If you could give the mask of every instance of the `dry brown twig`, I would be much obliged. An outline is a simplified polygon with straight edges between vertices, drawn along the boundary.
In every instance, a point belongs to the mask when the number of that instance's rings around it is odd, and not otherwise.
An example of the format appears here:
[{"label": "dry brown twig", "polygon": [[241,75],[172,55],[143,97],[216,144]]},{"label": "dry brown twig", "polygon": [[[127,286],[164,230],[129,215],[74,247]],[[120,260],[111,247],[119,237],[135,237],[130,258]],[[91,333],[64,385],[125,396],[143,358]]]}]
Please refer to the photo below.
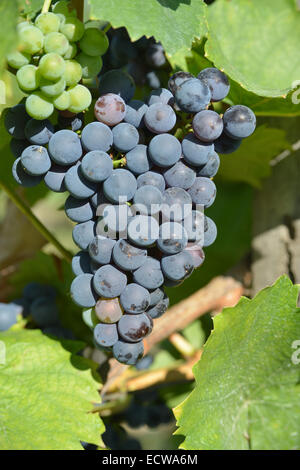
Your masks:
[{"label": "dry brown twig", "polygon": [[[160,318],[154,321],[154,327],[150,336],[144,341],[146,354],[150,349],[164,339],[169,337],[184,328],[196,319],[208,312],[213,311],[220,311],[225,307],[233,306],[237,303],[243,293],[243,286],[231,277],[223,277],[221,276],[214,279],[207,285],[186,299],[172,307]],[[193,380],[192,367],[200,357],[198,350],[186,363],[169,369],[160,369],[155,371],[139,374],[132,371],[129,366],[118,363],[115,359],[110,359],[109,364],[110,368],[105,385],[102,390],[103,395],[123,388],[131,391],[147,387],[151,385],[167,381],[172,382],[184,379],[189,380]]]}]

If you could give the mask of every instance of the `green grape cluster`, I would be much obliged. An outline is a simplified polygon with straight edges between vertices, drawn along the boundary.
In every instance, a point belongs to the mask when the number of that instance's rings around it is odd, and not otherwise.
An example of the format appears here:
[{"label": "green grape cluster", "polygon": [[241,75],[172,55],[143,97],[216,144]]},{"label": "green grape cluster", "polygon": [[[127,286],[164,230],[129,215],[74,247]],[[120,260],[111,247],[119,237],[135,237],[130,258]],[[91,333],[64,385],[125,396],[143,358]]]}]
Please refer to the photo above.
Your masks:
[{"label": "green grape cluster", "polygon": [[33,119],[42,120],[50,117],[54,110],[67,111],[74,113],[80,113],[90,106],[92,99],[90,90],[79,82],[92,79],[99,73],[102,67],[102,57],[109,47],[109,42],[105,33],[90,23],[85,24],[76,17],[76,10],[69,11],[67,2],[63,0],[56,3],[52,8],[52,12],[40,13],[33,22],[23,21],[18,24],[18,48],[7,55],[7,62],[10,67],[17,70],[16,75],[17,81],[21,90],[28,94],[26,101],[26,111]]}]

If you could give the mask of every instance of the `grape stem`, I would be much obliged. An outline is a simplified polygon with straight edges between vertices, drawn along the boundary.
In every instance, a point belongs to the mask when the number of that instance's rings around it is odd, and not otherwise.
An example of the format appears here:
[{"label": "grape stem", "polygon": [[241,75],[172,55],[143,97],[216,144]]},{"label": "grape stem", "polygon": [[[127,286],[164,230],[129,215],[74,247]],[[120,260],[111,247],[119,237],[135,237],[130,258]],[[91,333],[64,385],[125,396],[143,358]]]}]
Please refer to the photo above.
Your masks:
[{"label": "grape stem", "polygon": [[52,234],[41,222],[34,214],[31,209],[27,206],[19,195],[11,188],[6,184],[4,182],[0,182],[0,187],[4,190],[7,195],[24,215],[27,217],[32,224],[46,240],[50,243],[59,251],[62,256],[66,261],[71,262],[72,258],[72,254],[61,245],[61,244]]},{"label": "grape stem", "polygon": [[113,163],[113,167],[115,168],[119,168],[120,166],[124,166],[126,163],[126,158],[124,157],[118,160],[114,160]]},{"label": "grape stem", "polygon": [[52,0],[44,0],[44,2],[41,12],[43,13],[47,13],[49,10],[51,3]]}]

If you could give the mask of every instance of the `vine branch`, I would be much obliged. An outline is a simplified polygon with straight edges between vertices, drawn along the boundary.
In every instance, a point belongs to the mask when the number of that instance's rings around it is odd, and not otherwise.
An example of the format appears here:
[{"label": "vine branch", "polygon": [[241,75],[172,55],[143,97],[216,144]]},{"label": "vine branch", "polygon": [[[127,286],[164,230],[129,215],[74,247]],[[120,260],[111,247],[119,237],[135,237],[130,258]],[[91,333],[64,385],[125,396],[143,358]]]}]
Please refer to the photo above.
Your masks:
[{"label": "vine branch", "polygon": [[72,254],[62,246],[62,245],[53,235],[41,222],[34,214],[30,208],[25,204],[21,197],[6,184],[4,182],[0,182],[0,186],[23,214],[27,217],[32,224],[43,236],[43,237],[55,247],[66,261],[71,262],[72,258]]}]

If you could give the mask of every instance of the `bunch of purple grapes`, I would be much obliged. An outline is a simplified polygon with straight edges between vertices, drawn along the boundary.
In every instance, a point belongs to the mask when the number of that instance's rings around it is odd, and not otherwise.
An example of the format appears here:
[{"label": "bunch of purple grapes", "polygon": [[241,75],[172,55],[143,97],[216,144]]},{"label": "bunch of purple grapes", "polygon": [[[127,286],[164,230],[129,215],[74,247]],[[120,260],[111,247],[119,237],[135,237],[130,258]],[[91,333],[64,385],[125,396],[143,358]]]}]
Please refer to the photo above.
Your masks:
[{"label": "bunch of purple grapes", "polygon": [[[22,152],[14,164],[13,173],[16,181],[27,186],[37,184],[42,178],[52,191],[69,191],[65,206],[66,215],[76,224],[73,230],[73,240],[81,251],[74,256],[72,266],[75,278],[71,286],[71,296],[75,303],[84,308],[83,318],[93,331],[95,346],[109,350],[119,362],[134,365],[144,354],[143,340],[152,332],[153,320],[165,313],[170,302],[163,288],[179,286],[204,260],[203,248],[212,244],[217,236],[216,224],[203,213],[216,199],[216,187],[212,179],[217,173],[220,162],[218,153],[226,154],[235,151],[244,139],[254,132],[256,124],[255,116],[249,108],[239,105],[228,108],[223,116],[214,111],[213,103],[223,100],[227,96],[230,86],[225,74],[213,67],[201,71],[197,78],[186,72],[177,72],[169,79],[168,88],[155,89],[145,102],[133,99],[135,89],[133,80],[128,74],[118,70],[109,71],[101,77],[99,88],[100,96],[95,105],[95,121],[82,128],[80,135],[76,133],[83,125],[80,115],[70,118],[69,128],[56,131],[48,121],[29,120],[23,108],[13,109],[6,116],[6,127],[15,138],[14,145],[19,142]],[[181,140],[177,137],[183,127],[187,132]],[[23,120],[23,128],[16,124],[16,115]],[[23,142],[24,137],[32,144],[28,146]]]}]

